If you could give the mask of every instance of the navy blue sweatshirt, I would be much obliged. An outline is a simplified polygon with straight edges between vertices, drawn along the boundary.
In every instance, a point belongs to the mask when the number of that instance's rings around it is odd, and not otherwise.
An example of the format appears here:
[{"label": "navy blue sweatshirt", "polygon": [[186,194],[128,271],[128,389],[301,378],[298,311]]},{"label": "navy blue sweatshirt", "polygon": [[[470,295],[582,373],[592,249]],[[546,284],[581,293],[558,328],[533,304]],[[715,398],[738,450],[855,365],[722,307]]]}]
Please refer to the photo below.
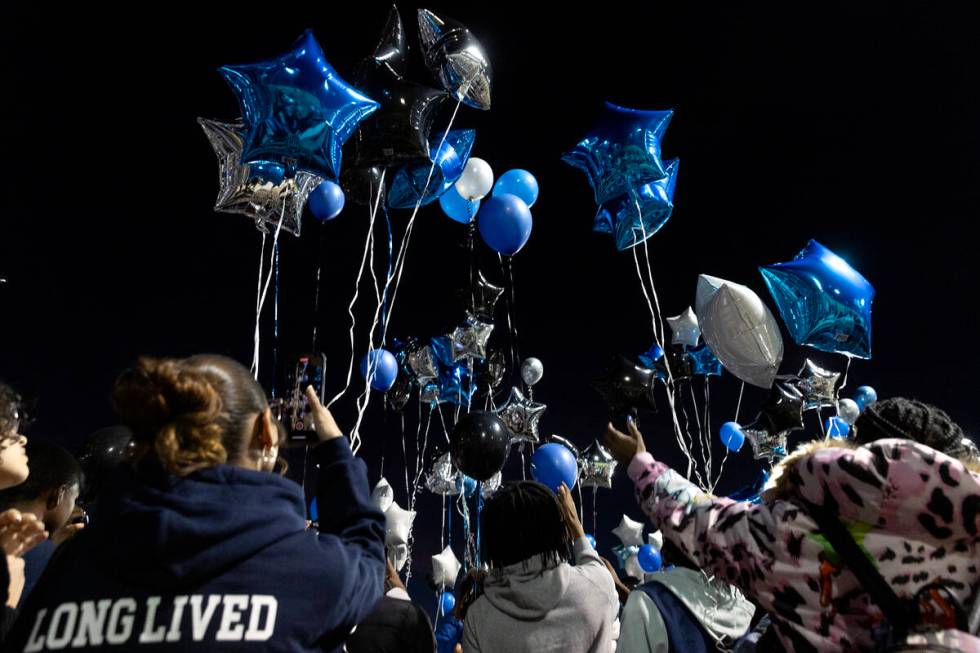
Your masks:
[{"label": "navy blue sweatshirt", "polygon": [[319,445],[312,453],[319,464],[318,495],[320,534],[306,529],[303,491],[296,483],[275,475],[222,465],[180,478],[124,470],[100,499],[99,519],[59,550],[23,609],[4,650],[15,651],[84,650],[166,651],[338,651],[353,627],[374,609],[382,594],[384,569],[384,515],[371,503],[364,462],[354,458],[344,437]]}]

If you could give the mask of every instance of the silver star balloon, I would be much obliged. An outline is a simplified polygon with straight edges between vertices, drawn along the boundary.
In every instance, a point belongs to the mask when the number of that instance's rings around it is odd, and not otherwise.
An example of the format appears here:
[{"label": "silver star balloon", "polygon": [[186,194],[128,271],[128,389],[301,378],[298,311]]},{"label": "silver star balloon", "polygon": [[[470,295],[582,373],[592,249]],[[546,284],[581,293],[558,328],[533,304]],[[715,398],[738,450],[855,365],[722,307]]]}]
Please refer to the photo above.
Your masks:
[{"label": "silver star balloon", "polygon": [[381,478],[375,487],[372,492],[372,501],[382,512],[386,512],[393,502],[393,490],[389,483],[385,478]]},{"label": "silver star balloon", "polygon": [[482,359],[486,358],[487,343],[494,328],[493,324],[480,321],[476,317],[469,315],[465,326],[456,328],[449,336],[452,344],[452,353],[454,362],[463,359]]},{"label": "silver star balloon", "polygon": [[244,214],[255,221],[257,227],[263,231],[275,230],[281,221],[281,229],[300,236],[303,208],[309,195],[323,181],[321,177],[307,172],[297,172],[295,177],[286,177],[283,168],[274,164],[243,164],[240,158],[244,140],[244,126],[239,123],[227,123],[201,118],[197,118],[219,161],[219,192],[214,207],[215,211]]},{"label": "silver star balloon", "polygon": [[386,545],[390,547],[403,544],[407,544],[416,514],[415,511],[402,509],[396,501],[392,503],[385,512],[386,532]]},{"label": "silver star balloon", "polygon": [[796,385],[804,396],[804,410],[811,410],[819,408],[835,406],[836,400],[836,388],[840,374],[823,369],[807,358],[803,367],[798,374],[799,378]]},{"label": "silver star balloon", "polygon": [[612,480],[617,462],[599,441],[595,440],[592,444],[585,448],[578,457],[579,475],[579,482],[581,487],[605,488],[610,489],[612,485]]},{"label": "silver star balloon", "polygon": [[642,523],[634,520],[623,514],[620,524],[612,532],[619,538],[623,545],[627,547],[634,546],[638,547],[644,544],[642,535],[643,527]]},{"label": "silver star balloon", "polygon": [[500,487],[502,480],[502,476],[501,472],[498,472],[489,479],[482,483],[482,497],[487,498],[492,497]]},{"label": "silver star balloon", "polygon": [[544,404],[537,403],[525,397],[519,388],[513,387],[506,403],[496,410],[496,414],[510,430],[512,441],[526,441],[536,444],[540,441],[538,429],[538,423],[546,408]]},{"label": "silver star balloon", "polygon": [[438,370],[431,346],[425,346],[413,349],[407,352],[406,357],[406,362],[409,368],[411,369],[420,385],[424,385],[426,381],[433,379],[438,378]]},{"label": "silver star balloon", "polygon": [[491,102],[491,82],[492,72],[489,60],[481,44],[465,26],[454,19],[438,16],[426,9],[418,9],[419,34],[426,66],[437,76],[445,90],[462,102],[477,109],[489,110]]},{"label": "silver star balloon", "polygon": [[677,316],[666,318],[672,333],[672,344],[693,347],[697,345],[701,335],[701,331],[697,317],[690,306],[684,312]]},{"label": "silver star balloon", "polygon": [[436,555],[432,556],[432,579],[434,584],[440,588],[454,588],[460,570],[461,564],[450,546],[446,546],[442,552]]},{"label": "silver star balloon", "polygon": [[458,472],[452,464],[449,451],[436,459],[433,463],[432,468],[425,480],[426,489],[438,495],[449,496],[455,495],[459,493],[457,482]]}]

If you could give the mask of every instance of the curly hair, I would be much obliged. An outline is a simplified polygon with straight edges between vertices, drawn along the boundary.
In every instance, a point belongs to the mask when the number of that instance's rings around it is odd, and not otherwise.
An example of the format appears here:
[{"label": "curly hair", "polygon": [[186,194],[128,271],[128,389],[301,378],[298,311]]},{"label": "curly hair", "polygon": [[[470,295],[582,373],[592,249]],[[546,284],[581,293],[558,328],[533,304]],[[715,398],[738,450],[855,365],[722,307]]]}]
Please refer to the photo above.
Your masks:
[{"label": "curly hair", "polygon": [[24,404],[22,397],[9,385],[0,380],[0,453],[19,438],[17,430],[21,423],[25,421]]},{"label": "curly hair", "polygon": [[135,367],[122,373],[114,385],[112,396],[115,409],[122,423],[132,429],[136,445],[151,446],[157,460],[163,469],[178,476],[185,476],[193,472],[239,458],[245,449],[245,439],[241,435],[247,431],[250,419],[268,408],[264,392],[244,367],[232,359],[215,355],[202,355],[184,359],[165,359],[141,358]]}]

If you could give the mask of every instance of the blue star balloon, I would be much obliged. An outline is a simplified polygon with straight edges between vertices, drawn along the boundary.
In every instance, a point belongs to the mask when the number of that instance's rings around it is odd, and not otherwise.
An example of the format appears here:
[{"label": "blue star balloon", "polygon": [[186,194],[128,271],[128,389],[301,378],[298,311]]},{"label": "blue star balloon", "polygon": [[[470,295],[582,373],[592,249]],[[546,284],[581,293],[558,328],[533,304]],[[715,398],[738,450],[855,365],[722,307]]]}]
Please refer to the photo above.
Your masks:
[{"label": "blue star balloon", "polygon": [[797,344],[811,346],[819,350],[867,359],[871,357],[871,306],[875,291],[869,282],[840,257],[812,239],[793,261],[761,267],[760,271],[774,299],[791,336]]},{"label": "blue star balloon", "polygon": [[611,548],[611,551],[615,557],[621,570],[625,570],[628,561],[639,552],[639,546],[633,545],[629,546],[617,545]]},{"label": "blue star balloon", "polygon": [[475,138],[475,130],[451,130],[440,148],[441,132],[430,146],[430,160],[422,159],[399,168],[392,181],[388,194],[388,204],[391,208],[402,209],[412,209],[419,203],[424,206],[436,200],[453,187],[462,174],[470,155]]},{"label": "blue star balloon", "polygon": [[679,159],[673,159],[665,163],[667,177],[636,188],[624,197],[606,203],[605,208],[597,214],[593,228],[596,232],[613,234],[618,250],[623,251],[640,244],[660,230],[671,216]]},{"label": "blue star balloon", "polygon": [[754,482],[739,489],[728,495],[728,497],[736,501],[742,501],[755,504],[759,504],[762,500],[761,495],[770,477],[769,471],[763,467],[759,472]]},{"label": "blue star balloon", "polygon": [[700,347],[689,351],[689,356],[692,362],[693,374],[696,376],[721,376],[723,367],[721,363],[706,343]]},{"label": "blue star balloon", "polygon": [[639,355],[639,359],[644,367],[652,369],[655,367],[657,361],[661,359],[664,355],[664,351],[658,344],[654,344],[644,353]]},{"label": "blue star balloon", "polygon": [[606,102],[600,119],[592,131],[561,159],[584,173],[593,189],[597,206],[610,200],[627,194],[637,188],[666,177],[667,173],[661,160],[661,140],[673,114],[672,110],[660,111],[649,111],[627,108]]},{"label": "blue star balloon", "polygon": [[448,336],[439,336],[431,339],[431,344],[432,350],[437,362],[440,367],[450,367],[454,365],[453,354],[453,346],[451,340]]},{"label": "blue star balloon", "polygon": [[220,67],[220,72],[238,99],[247,131],[242,159],[246,162],[260,160],[280,162],[290,171],[301,168],[334,180],[338,178],[341,168],[342,146],[364,119],[378,108],[379,104],[346,83],[327,61],[311,30],[307,30],[297,42],[293,50],[275,59],[258,63]]},{"label": "blue star balloon", "polygon": [[470,402],[474,389],[474,385],[469,369],[469,364],[465,361],[461,361],[443,369],[439,378],[439,402],[465,406]]}]

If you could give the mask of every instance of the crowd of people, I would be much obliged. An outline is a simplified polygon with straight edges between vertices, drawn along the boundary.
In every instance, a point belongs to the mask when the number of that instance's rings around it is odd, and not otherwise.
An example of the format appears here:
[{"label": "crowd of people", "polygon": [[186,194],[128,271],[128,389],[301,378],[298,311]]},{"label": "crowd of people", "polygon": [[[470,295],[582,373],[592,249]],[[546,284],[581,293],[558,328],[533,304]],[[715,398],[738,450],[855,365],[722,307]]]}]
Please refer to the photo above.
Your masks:
[{"label": "crowd of people", "polygon": [[980,651],[975,634],[980,623],[980,452],[960,428],[939,408],[899,397],[871,404],[860,416],[850,439],[819,440],[801,447],[779,463],[759,501],[745,502],[711,495],[651,456],[635,423],[607,428],[605,443],[635,487],[638,505],[663,537],[664,570],[632,586],[598,555],[582,527],[569,487],[554,492],[534,481],[507,482],[487,500],[481,515],[480,567],[462,572],[455,585],[456,608],[434,624],[412,599],[385,553],[385,517],[371,498],[366,465],[352,454],[347,438],[311,389],[307,392],[319,442],[313,449],[318,521],[310,527],[303,488],[277,472],[282,433],[261,387],[242,365],[222,356],[204,355],[181,359],[143,359],[116,379],[111,400],[126,437],[116,464],[92,474],[59,445],[25,438],[21,397],[0,382],[0,589],[3,651],[118,650],[418,651],[452,653],[787,651],[795,653],[904,650]]}]

